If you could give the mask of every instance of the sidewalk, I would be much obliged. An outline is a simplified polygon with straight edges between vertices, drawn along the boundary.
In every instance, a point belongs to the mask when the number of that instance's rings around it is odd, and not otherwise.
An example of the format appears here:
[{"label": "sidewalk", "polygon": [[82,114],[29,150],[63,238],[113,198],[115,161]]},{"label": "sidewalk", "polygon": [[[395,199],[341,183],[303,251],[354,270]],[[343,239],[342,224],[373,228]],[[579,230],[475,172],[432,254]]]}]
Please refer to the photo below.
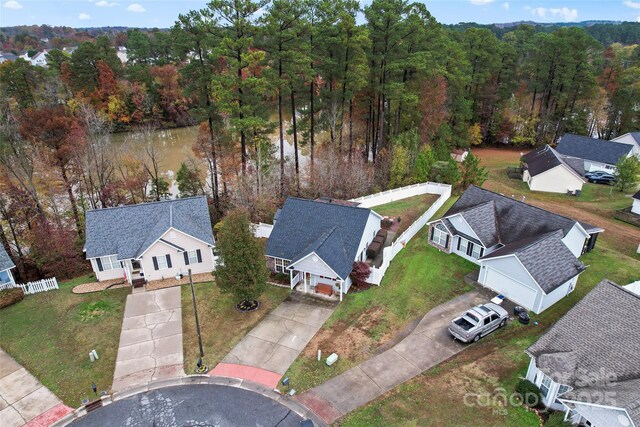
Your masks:
[{"label": "sidewalk", "polygon": [[180,286],[166,289],[131,294],[127,298],[114,374],[113,391],[120,391],[156,379],[162,379],[183,376],[183,353],[182,336],[181,293]]},{"label": "sidewalk", "polygon": [[393,347],[332,379],[298,396],[298,400],[313,411],[329,424],[361,406],[377,398],[400,384],[441,363],[466,348],[466,345],[452,339],[448,332],[447,327],[452,318],[465,310],[487,300],[479,292],[473,291],[434,308],[426,314],[414,330],[405,338]]},{"label": "sidewalk", "polygon": [[0,427],[17,427],[25,425],[33,427],[40,426],[48,426],[74,410],[65,405],[49,390],[45,387],[23,367],[0,348]]}]

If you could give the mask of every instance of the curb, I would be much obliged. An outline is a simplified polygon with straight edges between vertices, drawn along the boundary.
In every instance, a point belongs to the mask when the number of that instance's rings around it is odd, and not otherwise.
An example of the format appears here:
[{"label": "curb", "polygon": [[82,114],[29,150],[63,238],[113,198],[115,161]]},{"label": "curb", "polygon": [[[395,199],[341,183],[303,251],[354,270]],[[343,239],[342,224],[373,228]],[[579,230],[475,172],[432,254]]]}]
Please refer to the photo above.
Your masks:
[{"label": "curb", "polygon": [[[274,401],[286,407],[303,418],[312,420],[315,426],[322,427],[328,426],[324,420],[318,416],[311,410],[295,399],[265,386],[248,380],[224,377],[204,375],[189,375],[182,377],[167,379],[155,380],[101,397],[102,405],[105,406],[123,399],[142,393],[154,390],[176,386],[202,384],[206,384],[238,388],[257,393]],[[55,427],[62,427],[68,425],[77,419],[87,414],[84,405],[57,421],[50,426]]]}]

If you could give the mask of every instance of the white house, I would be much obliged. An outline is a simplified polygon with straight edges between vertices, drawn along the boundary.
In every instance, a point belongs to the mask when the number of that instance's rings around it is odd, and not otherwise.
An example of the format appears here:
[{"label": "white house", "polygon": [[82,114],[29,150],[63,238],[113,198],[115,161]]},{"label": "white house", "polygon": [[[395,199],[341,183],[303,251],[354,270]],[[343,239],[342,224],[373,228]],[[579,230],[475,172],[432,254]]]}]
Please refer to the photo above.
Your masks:
[{"label": "white house", "polygon": [[34,66],[47,67],[47,57],[48,53],[47,49],[37,53],[32,57],[28,59],[31,63]]},{"label": "white house", "polygon": [[640,191],[637,191],[632,197],[633,201],[632,203],[631,212],[640,215]]},{"label": "white house", "polygon": [[450,154],[451,158],[457,162],[461,163],[465,160],[468,155],[469,151],[465,149],[458,148],[453,150]]},{"label": "white house", "polygon": [[552,305],[574,290],[578,277],[586,267],[577,259],[583,253],[593,249],[598,235],[603,229],[573,220],[472,185],[440,219],[430,222],[429,239],[430,244],[447,253],[454,253],[480,266],[478,282],[531,311],[539,313]]},{"label": "white house", "polygon": [[266,245],[267,264],[273,272],[289,274],[291,289],[296,287],[303,292],[315,292],[319,285],[330,286],[334,293],[339,293],[341,300],[343,294],[348,292],[351,285],[350,275],[355,261],[365,261],[367,248],[381,228],[381,216],[370,209],[357,207],[352,203],[337,202],[332,200],[311,200],[289,197],[277,214],[273,228]]},{"label": "white house", "polygon": [[15,265],[9,256],[4,247],[0,245],[0,287],[3,285],[15,285],[15,281],[11,273],[11,269],[15,268]]},{"label": "white house", "polygon": [[199,273],[212,272],[215,267],[213,252],[214,242],[206,197],[195,197],[102,209],[91,210],[86,213],[86,242],[84,251],[99,281],[121,278],[125,279],[130,283],[164,279],[187,273],[190,268],[194,274]]},{"label": "white house", "polygon": [[535,343],[525,351],[531,358],[526,378],[540,388],[544,405],[552,409],[566,412],[565,419],[574,424],[590,426],[625,427],[640,427],[640,328],[635,320],[640,316],[640,296],[604,279],[557,322]]},{"label": "white house", "polygon": [[611,140],[622,143],[631,145],[633,148],[633,154],[640,157],[640,132],[630,132],[617,137]]},{"label": "white house", "polygon": [[551,147],[547,145],[530,152],[523,156],[524,166],[523,179],[532,191],[537,191],[559,193],[574,193],[582,190],[582,187],[585,182],[583,178],[584,172],[583,162],[581,159],[571,158],[561,155]]},{"label": "white house", "polygon": [[117,51],[117,56],[120,60],[123,63],[127,63],[128,59],[127,50],[125,46],[118,46]]},{"label": "white house", "polygon": [[584,168],[585,172],[589,172],[601,170],[613,173],[617,162],[624,157],[630,157],[634,152],[634,146],[627,143],[597,139],[588,137],[571,134],[565,134],[560,139],[556,148],[557,152],[565,156],[582,159],[584,162]]}]

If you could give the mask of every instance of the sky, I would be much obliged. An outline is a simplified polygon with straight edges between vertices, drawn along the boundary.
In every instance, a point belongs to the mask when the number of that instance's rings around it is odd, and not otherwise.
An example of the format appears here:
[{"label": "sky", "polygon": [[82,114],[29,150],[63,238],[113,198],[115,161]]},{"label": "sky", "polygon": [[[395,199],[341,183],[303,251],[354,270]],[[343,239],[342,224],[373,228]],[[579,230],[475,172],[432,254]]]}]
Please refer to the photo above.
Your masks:
[{"label": "sky", "polygon": [[[165,28],[173,25],[178,15],[190,10],[203,8],[207,2],[203,0],[137,0],[132,1],[111,0],[0,0],[0,26],[46,24],[54,26],[87,27],[116,26]],[[640,0],[548,0],[544,1],[526,0],[417,0],[424,2],[431,13],[440,23],[451,24],[461,22],[496,23],[529,20],[540,22],[567,22],[593,20],[640,21]],[[359,0],[364,7],[372,0]]]}]

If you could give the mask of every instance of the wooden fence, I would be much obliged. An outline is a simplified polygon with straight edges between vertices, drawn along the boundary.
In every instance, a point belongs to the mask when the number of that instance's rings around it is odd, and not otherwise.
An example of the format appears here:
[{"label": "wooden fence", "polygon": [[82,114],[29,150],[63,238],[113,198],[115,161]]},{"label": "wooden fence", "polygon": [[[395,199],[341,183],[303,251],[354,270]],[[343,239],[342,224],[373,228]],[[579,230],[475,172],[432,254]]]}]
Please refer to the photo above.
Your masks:
[{"label": "wooden fence", "polygon": [[21,288],[25,295],[35,294],[36,293],[45,292],[50,290],[59,289],[59,287],[56,278],[45,279],[33,282],[29,282],[25,284],[15,284],[11,283],[0,285],[0,290],[12,288]]}]

